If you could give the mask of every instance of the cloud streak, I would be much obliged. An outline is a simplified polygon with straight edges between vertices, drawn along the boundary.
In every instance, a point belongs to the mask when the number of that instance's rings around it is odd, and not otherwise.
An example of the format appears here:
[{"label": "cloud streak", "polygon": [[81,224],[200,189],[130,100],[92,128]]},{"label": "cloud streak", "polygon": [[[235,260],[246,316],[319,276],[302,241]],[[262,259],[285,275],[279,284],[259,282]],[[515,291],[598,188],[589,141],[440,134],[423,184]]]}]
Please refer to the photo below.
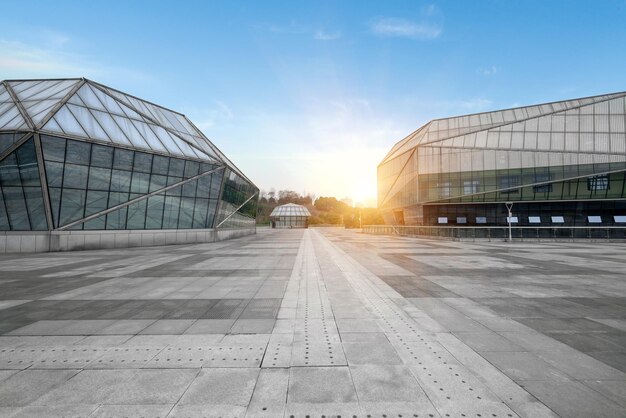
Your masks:
[{"label": "cloud streak", "polygon": [[113,79],[120,78],[137,81],[146,81],[152,78],[146,74],[130,69],[103,64],[93,57],[68,50],[72,39],[62,34],[48,31],[42,33],[42,42],[35,44],[0,38],[0,74],[3,74],[3,78],[38,78],[61,77],[89,77],[101,79]]},{"label": "cloud streak", "polygon": [[442,32],[442,27],[438,24],[426,22],[415,22],[403,19],[391,18],[382,18],[372,23],[371,28],[372,33],[378,36],[385,37],[399,37],[417,40],[424,40],[437,38]]}]

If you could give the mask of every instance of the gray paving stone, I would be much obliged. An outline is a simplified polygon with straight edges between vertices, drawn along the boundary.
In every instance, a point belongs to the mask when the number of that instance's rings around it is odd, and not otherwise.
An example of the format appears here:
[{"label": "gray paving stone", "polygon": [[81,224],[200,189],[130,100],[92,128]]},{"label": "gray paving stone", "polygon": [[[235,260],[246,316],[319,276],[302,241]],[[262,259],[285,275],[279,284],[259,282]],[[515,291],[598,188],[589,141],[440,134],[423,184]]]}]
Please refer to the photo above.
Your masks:
[{"label": "gray paving stone", "polygon": [[624,408],[616,403],[578,382],[570,381],[561,382],[557,385],[549,381],[529,381],[524,384],[525,389],[561,416],[577,418],[575,417],[585,418],[590,417],[615,418],[624,416]]},{"label": "gray paving stone", "polygon": [[485,352],[481,355],[508,376],[515,380],[543,380],[560,381],[569,379],[570,377],[561,371],[551,366],[532,353],[524,352]]},{"label": "gray paving stone", "polygon": [[[346,403],[356,403],[357,399],[356,392],[349,371],[347,367],[291,367],[290,372],[288,399],[288,404],[300,403],[304,404],[315,403],[327,404]],[[329,386],[328,382],[334,382]]]},{"label": "gray paving stone", "polygon": [[235,321],[234,319],[199,319],[190,326],[185,330],[184,334],[224,334],[229,332],[231,328]]},{"label": "gray paving stone", "polygon": [[407,368],[401,366],[381,365],[360,365],[349,368],[353,379],[359,401],[364,402],[379,403],[389,402],[393,403],[398,402],[418,402],[424,406],[428,405],[432,406],[427,400],[426,396],[415,378]]},{"label": "gray paving stone", "polygon": [[180,400],[179,405],[209,405],[234,406],[241,407],[245,409],[249,404],[259,373],[259,369],[235,369],[237,368],[225,369],[216,368],[202,370],[187,390]]},{"label": "gray paving stone", "polygon": [[158,320],[153,323],[141,331],[140,334],[147,335],[173,335],[182,334],[197,320],[191,319],[165,319],[161,320]]},{"label": "gray paving stone", "polygon": [[350,366],[355,365],[373,364],[382,365],[392,365],[403,364],[392,345],[388,342],[378,342],[374,343],[366,342],[355,342],[351,343],[345,342],[343,344],[345,355]]},{"label": "gray paving stone", "polygon": [[275,417],[283,415],[287,398],[287,394],[289,378],[289,371],[286,369],[265,369],[260,372],[247,412],[246,417]]},{"label": "gray paving stone", "polygon": [[88,418],[119,418],[134,417],[157,418],[166,418],[174,405],[100,405]]},{"label": "gray paving stone", "polygon": [[15,407],[28,405],[74,376],[79,371],[75,370],[26,370],[15,374],[0,382],[0,406],[5,407]]}]

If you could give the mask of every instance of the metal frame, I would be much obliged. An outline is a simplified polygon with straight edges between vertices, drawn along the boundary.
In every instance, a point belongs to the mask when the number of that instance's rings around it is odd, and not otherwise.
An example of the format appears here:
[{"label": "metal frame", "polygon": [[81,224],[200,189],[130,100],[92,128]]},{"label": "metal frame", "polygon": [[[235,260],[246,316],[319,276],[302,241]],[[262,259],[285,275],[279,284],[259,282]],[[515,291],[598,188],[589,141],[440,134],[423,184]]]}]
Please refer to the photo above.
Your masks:
[{"label": "metal frame", "polygon": [[[234,211],[231,213],[214,228],[217,229],[231,217],[236,214],[239,210],[240,209],[252,199],[257,196],[259,192],[257,191],[251,196],[242,204]],[[252,219],[256,219],[254,218],[249,218]]]},{"label": "metal frame", "polygon": [[128,206],[132,204],[149,198],[150,197],[161,194],[169,190],[213,173],[225,168],[225,166],[221,166],[214,169],[197,175],[149,193],[138,197],[104,210],[72,222],[57,228],[53,230],[59,231],[71,229],[74,226],[91,220]]},{"label": "metal frame", "polygon": [[44,203],[44,208],[46,219],[48,226],[48,231],[54,228],[51,205],[49,196],[49,192],[46,175],[41,140],[38,133],[34,133],[34,141],[39,173],[40,180],[40,184],[42,189],[42,195]]},{"label": "metal frame", "polygon": [[[1,81],[29,129],[7,131],[24,134],[0,154],[0,160],[7,157],[32,137],[34,142],[48,230],[62,231],[149,198],[216,172],[229,169],[252,187],[255,191],[245,202],[230,213],[216,226],[218,213],[223,207],[222,199],[227,179],[223,175],[219,187],[219,193],[214,199],[218,202],[215,206],[215,215],[211,225],[216,229],[233,216],[246,204],[259,193],[259,189],[184,115],[161,106],[84,78],[58,78],[54,79],[7,80]],[[135,198],[59,227],[54,228],[53,209],[51,204],[41,138],[41,134],[72,140],[141,152],[221,166]],[[117,143],[70,134],[50,131],[43,128],[74,95],[86,84],[120,105],[124,106],[137,113],[156,137],[164,149],[168,149],[154,131],[153,125],[163,128],[175,141],[182,141],[200,154],[200,157],[176,154],[133,145],[137,141],[131,141],[125,131],[114,118],[113,121],[131,145]],[[45,115],[36,125],[9,83],[13,81],[26,82],[40,82],[24,89],[26,91],[45,81],[58,81],[32,94],[33,96],[54,88],[64,81],[77,81],[55,105],[38,113]],[[184,120],[181,126],[187,131],[181,132],[160,122],[150,115],[139,109],[129,99],[128,103],[110,94],[109,90],[140,101],[176,115]],[[87,111],[105,133],[110,136],[88,106],[76,104]],[[182,136],[187,134],[208,147],[207,151]],[[78,116],[68,107],[70,113],[84,132],[88,132],[82,125]],[[119,115],[117,111],[109,111],[108,113],[132,120],[138,119],[125,115]]]}]

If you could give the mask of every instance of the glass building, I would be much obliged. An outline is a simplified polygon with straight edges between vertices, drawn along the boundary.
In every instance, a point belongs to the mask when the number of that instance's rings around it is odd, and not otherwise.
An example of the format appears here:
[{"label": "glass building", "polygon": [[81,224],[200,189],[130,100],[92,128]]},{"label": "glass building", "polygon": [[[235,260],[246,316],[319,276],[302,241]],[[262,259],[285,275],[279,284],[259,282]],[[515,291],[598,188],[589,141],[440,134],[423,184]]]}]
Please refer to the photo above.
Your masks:
[{"label": "glass building", "polygon": [[308,228],[308,219],[311,215],[307,208],[301,205],[290,203],[284,205],[278,206],[274,208],[270,215],[270,224],[272,228]]},{"label": "glass building", "polygon": [[378,204],[387,223],[397,225],[506,225],[508,213],[504,202],[513,202],[512,222],[520,226],[553,226],[626,225],[626,194],[625,190],[626,162],[626,92],[618,93],[436,120],[431,121],[396,144],[378,166]]},{"label": "glass building", "polygon": [[86,79],[47,79],[43,80],[9,80],[0,82],[0,231],[200,230],[205,229],[255,228],[257,187],[184,115]]}]

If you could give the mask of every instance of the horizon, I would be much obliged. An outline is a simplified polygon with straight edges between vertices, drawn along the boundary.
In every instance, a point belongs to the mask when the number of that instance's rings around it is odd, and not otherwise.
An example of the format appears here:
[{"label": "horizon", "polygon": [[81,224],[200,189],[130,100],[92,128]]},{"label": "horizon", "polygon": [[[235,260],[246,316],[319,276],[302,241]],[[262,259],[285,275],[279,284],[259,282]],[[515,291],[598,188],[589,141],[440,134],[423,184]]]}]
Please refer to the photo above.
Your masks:
[{"label": "horizon", "polygon": [[[488,1],[477,4],[461,4],[443,1],[364,4],[353,2],[312,2],[286,6],[277,2],[206,5],[197,2],[172,7],[160,2],[144,10],[141,4],[92,4],[91,13],[98,19],[85,19],[85,11],[67,2],[44,4],[7,1],[0,21],[0,79],[30,78],[85,77],[187,115],[261,190],[289,190],[362,202],[376,200],[376,168],[394,144],[433,119],[602,94],[626,90],[622,72],[626,62],[624,53],[626,2],[604,2],[600,8],[592,2],[529,2],[518,4]],[[35,11],[47,19],[31,19]]]}]

